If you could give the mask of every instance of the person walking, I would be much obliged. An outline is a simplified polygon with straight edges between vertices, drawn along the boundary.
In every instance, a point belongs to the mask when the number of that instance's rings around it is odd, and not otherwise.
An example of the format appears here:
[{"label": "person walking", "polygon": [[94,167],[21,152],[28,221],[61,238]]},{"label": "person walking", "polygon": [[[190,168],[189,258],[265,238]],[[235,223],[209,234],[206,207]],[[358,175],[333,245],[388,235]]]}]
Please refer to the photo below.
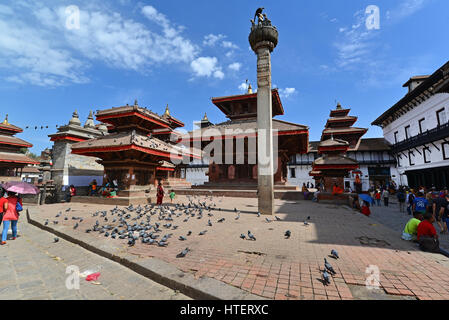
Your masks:
[{"label": "person walking", "polygon": [[413,191],[414,190],[410,190],[407,196],[407,209],[408,215],[412,215],[413,206],[415,198]]},{"label": "person walking", "polygon": [[158,184],[157,191],[157,205],[162,205],[164,194],[164,190],[162,186],[160,179]]},{"label": "person walking", "polygon": [[397,193],[397,197],[399,205],[399,209],[401,213],[404,212],[405,212],[405,206],[406,196],[404,191],[403,188],[400,188]]},{"label": "person walking", "polygon": [[385,208],[386,207],[388,207],[389,203],[389,191],[386,189],[384,189],[382,193],[382,198],[384,201]]},{"label": "person walking", "polygon": [[8,202],[6,198],[2,195],[0,197],[0,226],[1,226],[4,214],[5,214],[8,206]]},{"label": "person walking", "polygon": [[22,199],[19,199],[14,192],[8,192],[7,205],[6,210],[3,216],[3,228],[1,245],[6,245],[7,236],[10,225],[12,230],[12,240],[15,240],[17,236],[17,225],[19,217],[19,213],[17,210],[17,206],[18,202],[22,207]]},{"label": "person walking", "polygon": [[380,208],[381,204],[381,194],[379,190],[377,190],[375,194],[375,199],[378,207],[379,206]]}]

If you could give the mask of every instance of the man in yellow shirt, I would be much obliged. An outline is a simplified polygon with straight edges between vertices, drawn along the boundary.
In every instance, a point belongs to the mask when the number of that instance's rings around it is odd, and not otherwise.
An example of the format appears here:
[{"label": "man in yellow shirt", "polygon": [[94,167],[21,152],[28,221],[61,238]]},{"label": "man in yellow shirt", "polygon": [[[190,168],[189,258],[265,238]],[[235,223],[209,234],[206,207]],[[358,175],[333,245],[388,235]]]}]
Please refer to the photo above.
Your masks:
[{"label": "man in yellow shirt", "polygon": [[402,239],[408,241],[416,241],[417,239],[417,232],[418,226],[421,222],[423,219],[423,214],[419,212],[415,212],[414,214],[414,218],[410,219],[406,225],[402,235]]}]

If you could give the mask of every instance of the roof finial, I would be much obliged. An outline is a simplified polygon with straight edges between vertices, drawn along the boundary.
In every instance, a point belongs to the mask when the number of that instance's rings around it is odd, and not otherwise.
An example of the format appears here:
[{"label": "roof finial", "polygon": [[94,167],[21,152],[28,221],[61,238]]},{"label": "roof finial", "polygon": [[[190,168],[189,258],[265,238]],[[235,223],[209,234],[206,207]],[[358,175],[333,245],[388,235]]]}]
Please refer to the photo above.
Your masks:
[{"label": "roof finial", "polygon": [[205,122],[206,120],[208,123],[209,120],[207,116],[207,115],[206,111],[202,120],[203,121]]},{"label": "roof finial", "polygon": [[6,114],[5,121],[4,119],[3,124],[8,125],[9,125],[8,118],[8,114]]},{"label": "roof finial", "polygon": [[137,98],[136,100],[135,98],[134,106],[138,106]]},{"label": "roof finial", "polygon": [[163,116],[170,116],[169,106],[167,103],[165,111]]},{"label": "roof finial", "polygon": [[69,124],[77,125],[81,125],[81,123],[79,119],[79,114],[78,116],[77,110],[75,110],[72,115],[72,117],[70,121],[69,120]]},{"label": "roof finial", "polygon": [[339,101],[337,104],[336,110],[342,110],[342,107]]}]

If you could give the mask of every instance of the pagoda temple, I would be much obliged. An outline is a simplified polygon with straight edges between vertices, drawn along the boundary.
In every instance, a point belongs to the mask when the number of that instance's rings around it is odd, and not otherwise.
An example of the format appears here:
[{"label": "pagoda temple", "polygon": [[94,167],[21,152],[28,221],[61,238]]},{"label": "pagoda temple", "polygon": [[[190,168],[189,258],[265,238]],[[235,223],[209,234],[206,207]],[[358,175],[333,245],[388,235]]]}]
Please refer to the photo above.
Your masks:
[{"label": "pagoda temple", "polygon": [[[206,115],[201,122],[196,123],[199,128],[189,133],[187,140],[191,143],[190,146],[200,143],[203,151],[207,148],[211,140],[222,140],[221,161],[214,161],[218,158],[213,154],[213,159],[208,159],[209,163],[208,177],[209,181],[199,188],[240,188],[253,189],[257,188],[258,177],[257,164],[257,93],[253,93],[250,85],[247,94],[212,98],[212,102],[218,109],[222,111],[229,120],[225,122],[214,124],[210,123]],[[273,119],[273,132],[277,135],[278,143],[277,170],[274,176],[274,182],[277,187],[286,186],[287,166],[291,155],[308,152],[308,126]],[[272,117],[284,115],[284,109],[277,89],[272,89]],[[243,163],[237,161],[237,155],[241,160],[242,154],[236,155],[242,151],[237,151],[237,145],[244,145],[243,152]],[[226,149],[225,140],[233,140],[231,155]],[[250,141],[256,147],[252,148],[247,147]],[[250,157],[256,161],[248,161]]]},{"label": "pagoda temple", "polygon": [[167,112],[162,116],[138,105],[137,100],[133,106],[129,105],[102,110],[96,113],[96,119],[108,125],[109,134],[102,137],[92,139],[72,145],[72,153],[80,155],[95,157],[102,160],[96,160],[104,166],[104,178],[111,181],[117,180],[119,187],[118,197],[143,197],[148,190],[153,190],[158,178],[158,171],[171,171],[175,169],[170,160],[182,160],[186,157],[201,157],[179,148],[166,141],[168,135],[174,129],[184,124],[173,117]]},{"label": "pagoda temple", "polygon": [[35,165],[40,163],[30,158],[20,151],[23,148],[31,148],[33,145],[19,138],[15,137],[16,134],[24,131],[20,128],[13,125],[8,122],[8,115],[6,115],[5,120],[0,125],[0,180],[3,181],[20,180],[23,168],[28,165]]},{"label": "pagoda temple", "polygon": [[357,161],[346,156],[346,152],[358,149],[362,137],[369,129],[352,127],[353,124],[357,121],[357,117],[349,116],[350,109],[343,109],[339,103],[335,110],[330,111],[330,118],[328,119],[322,134],[321,141],[318,146],[318,154],[323,156],[313,161],[312,170],[309,174],[314,177],[318,184],[320,182],[324,184],[325,191],[332,192],[334,185],[344,188],[344,177],[351,171],[358,169],[359,165]]}]

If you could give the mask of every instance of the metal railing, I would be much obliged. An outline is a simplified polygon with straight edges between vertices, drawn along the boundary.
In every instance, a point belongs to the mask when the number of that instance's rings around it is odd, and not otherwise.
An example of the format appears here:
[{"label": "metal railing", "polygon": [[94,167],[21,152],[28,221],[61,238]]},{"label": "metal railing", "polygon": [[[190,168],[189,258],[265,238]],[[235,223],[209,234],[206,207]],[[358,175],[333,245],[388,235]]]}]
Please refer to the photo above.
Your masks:
[{"label": "metal railing", "polygon": [[420,146],[449,137],[449,123],[446,123],[435,128],[415,136],[402,141],[397,143],[392,146],[392,151],[395,153],[414,148]]}]

